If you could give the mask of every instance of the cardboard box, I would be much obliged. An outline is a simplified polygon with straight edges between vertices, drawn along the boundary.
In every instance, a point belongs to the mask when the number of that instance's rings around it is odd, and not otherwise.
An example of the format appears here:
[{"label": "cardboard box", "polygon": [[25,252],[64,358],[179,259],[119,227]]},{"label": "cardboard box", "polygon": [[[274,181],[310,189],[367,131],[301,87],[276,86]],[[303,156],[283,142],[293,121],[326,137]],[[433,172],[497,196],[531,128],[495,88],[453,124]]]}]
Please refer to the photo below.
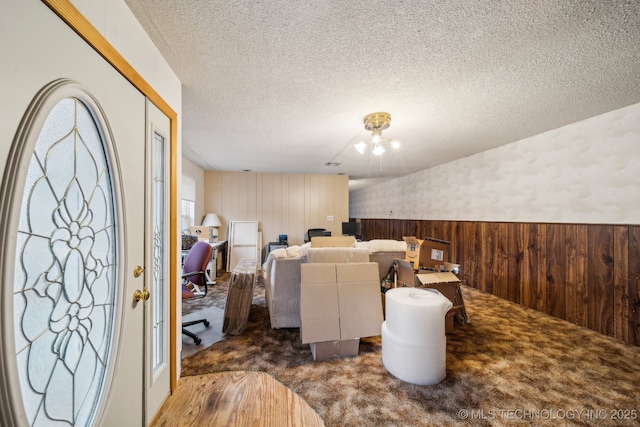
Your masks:
[{"label": "cardboard box", "polygon": [[413,269],[413,265],[409,262],[405,260],[400,259],[396,259],[394,262],[396,263],[396,281],[398,287],[415,287],[419,285],[416,275],[417,271]]},{"label": "cardboard box", "polygon": [[457,310],[456,310],[452,308],[445,316],[445,333],[447,334],[453,332],[454,328],[454,318]]},{"label": "cardboard box", "polygon": [[[211,233],[213,227],[205,226],[190,226],[188,227],[189,233],[190,235],[194,235],[197,236],[199,241],[206,241],[208,242],[210,238],[210,231]],[[215,231],[217,235],[217,228]]]},{"label": "cardboard box", "polygon": [[311,345],[315,360],[337,356],[356,355],[360,337],[380,335],[383,319],[377,263],[361,263],[307,263],[301,265],[301,335],[302,343]]},{"label": "cardboard box", "polygon": [[311,248],[334,247],[355,247],[356,238],[352,236],[315,236],[311,238]]},{"label": "cardboard box", "polygon": [[331,284],[329,283],[337,284],[337,279],[335,267],[335,263],[323,263],[320,262],[316,263],[301,263],[301,284],[315,284],[324,283]]},{"label": "cardboard box", "polygon": [[331,341],[340,339],[339,307],[335,264],[325,263],[306,263],[301,265],[301,293],[300,297],[301,335],[302,343],[307,343]]},{"label": "cardboard box", "polygon": [[413,268],[417,271],[420,267],[425,268],[432,268],[439,269],[442,265],[444,269],[444,262],[449,262],[449,242],[431,238],[426,238],[422,240],[413,236],[402,238],[406,242],[407,246],[405,259],[413,264]]},{"label": "cardboard box", "polygon": [[431,272],[429,273],[417,274],[416,276],[422,287],[426,287],[436,289],[449,299],[456,307],[457,287],[459,285],[460,281],[456,275],[450,272]]},{"label": "cardboard box", "polygon": [[314,248],[308,248],[308,263],[342,263],[365,262],[370,262],[369,255],[370,253],[368,248],[340,247],[332,247]]},{"label": "cardboard box", "polygon": [[369,262],[365,263],[352,263],[336,264],[336,271],[338,286],[340,325],[340,339],[344,340],[372,336],[377,336],[381,334],[381,326],[383,321],[382,306],[380,298],[380,289],[378,267],[377,263]]},{"label": "cardboard box", "polygon": [[448,311],[445,317],[445,332],[448,333],[452,332],[454,327],[454,318],[459,309],[463,309],[463,302],[458,299],[458,287],[461,282],[456,275],[450,272],[427,272],[429,273],[417,274],[416,275],[421,287],[436,289],[446,297],[453,303],[453,307]]},{"label": "cardboard box", "polygon": [[339,340],[323,342],[309,343],[314,361],[319,361],[326,360],[338,357],[352,357],[357,355],[359,351],[359,339],[353,339],[349,340]]}]

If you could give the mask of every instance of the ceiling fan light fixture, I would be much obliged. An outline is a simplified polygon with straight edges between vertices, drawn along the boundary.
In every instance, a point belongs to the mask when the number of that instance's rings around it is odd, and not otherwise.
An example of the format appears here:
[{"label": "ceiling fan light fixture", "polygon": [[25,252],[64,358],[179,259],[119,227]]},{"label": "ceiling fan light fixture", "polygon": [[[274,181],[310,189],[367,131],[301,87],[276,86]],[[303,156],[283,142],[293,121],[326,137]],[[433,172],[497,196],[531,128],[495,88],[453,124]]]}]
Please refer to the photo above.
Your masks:
[{"label": "ceiling fan light fixture", "polygon": [[373,149],[371,153],[377,156],[380,156],[386,151],[383,146],[379,144],[375,144]]},{"label": "ceiling fan light fixture", "polygon": [[389,128],[391,119],[391,114],[384,112],[377,112],[366,115],[363,119],[365,129],[372,132],[377,130],[381,135],[381,131]]},{"label": "ceiling fan light fixture", "polygon": [[[371,132],[371,138],[370,143],[372,146],[372,154],[376,156],[381,156],[386,150],[383,146],[383,144],[388,144],[394,149],[399,147],[399,142],[395,140],[391,141],[387,138],[382,138],[382,131],[390,127],[391,115],[385,112],[377,112],[366,115],[363,119],[364,126],[366,130]],[[365,141],[361,141],[353,145],[360,154],[364,154],[364,153],[369,143]]]},{"label": "ceiling fan light fixture", "polygon": [[372,133],[372,142],[375,144],[381,143],[380,142],[382,138],[382,134],[380,130],[374,130]]}]

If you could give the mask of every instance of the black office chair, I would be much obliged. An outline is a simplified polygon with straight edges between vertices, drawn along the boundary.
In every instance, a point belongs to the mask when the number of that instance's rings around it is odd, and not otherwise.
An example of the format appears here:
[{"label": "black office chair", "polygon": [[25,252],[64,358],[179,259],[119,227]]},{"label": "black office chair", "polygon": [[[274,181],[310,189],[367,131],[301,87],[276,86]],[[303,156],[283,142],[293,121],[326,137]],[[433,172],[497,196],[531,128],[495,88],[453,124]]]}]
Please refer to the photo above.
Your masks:
[{"label": "black office chair", "polygon": [[[182,277],[183,281],[182,288],[182,300],[198,297],[203,297],[207,294],[208,288],[208,278],[206,271],[208,265],[212,258],[213,248],[206,242],[199,241],[195,243],[188,253],[183,264],[183,272]],[[182,323],[182,333],[192,338],[197,346],[202,340],[195,334],[187,330],[186,327],[201,323],[207,328],[211,323],[206,319],[199,319]]]},{"label": "black office chair", "polygon": [[323,228],[314,228],[312,229],[308,229],[307,233],[307,237],[304,242],[310,242],[312,237],[325,236],[329,236],[332,234]]}]

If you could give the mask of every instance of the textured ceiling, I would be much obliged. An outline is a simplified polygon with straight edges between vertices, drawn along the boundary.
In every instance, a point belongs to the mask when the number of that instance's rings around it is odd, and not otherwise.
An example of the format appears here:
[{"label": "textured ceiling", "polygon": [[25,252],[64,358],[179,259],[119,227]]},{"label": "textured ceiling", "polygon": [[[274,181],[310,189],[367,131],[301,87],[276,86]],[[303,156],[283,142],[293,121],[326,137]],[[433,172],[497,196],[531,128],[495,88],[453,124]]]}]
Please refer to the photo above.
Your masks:
[{"label": "textured ceiling", "polygon": [[[262,0],[217,1],[174,0],[125,0],[183,84],[183,155],[208,170],[336,174],[349,174],[352,189],[431,167],[635,103],[640,102],[640,0],[550,0],[524,1],[468,0],[396,1]],[[361,121],[366,114],[378,111],[392,113],[391,127],[382,134],[400,140],[402,147],[378,157],[357,154],[352,144],[368,136]],[[339,162],[340,166],[324,166],[328,162]]]}]

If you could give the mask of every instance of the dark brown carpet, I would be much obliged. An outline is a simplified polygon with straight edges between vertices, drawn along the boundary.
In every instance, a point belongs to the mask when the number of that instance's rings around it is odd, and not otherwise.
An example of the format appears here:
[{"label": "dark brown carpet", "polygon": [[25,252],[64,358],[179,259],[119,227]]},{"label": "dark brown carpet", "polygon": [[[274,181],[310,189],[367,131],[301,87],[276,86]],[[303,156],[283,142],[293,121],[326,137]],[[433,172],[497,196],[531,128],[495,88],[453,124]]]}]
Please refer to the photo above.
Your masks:
[{"label": "dark brown carpet", "polygon": [[[468,287],[462,289],[471,324],[456,327],[447,337],[447,377],[436,386],[415,386],[396,379],[386,371],[381,362],[381,337],[362,338],[358,356],[314,363],[308,345],[301,344],[299,329],[272,330],[270,326],[263,285],[260,280],[254,296],[247,330],[242,336],[230,336],[206,349],[183,360],[182,376],[240,370],[267,372],[301,396],[321,415],[327,426],[437,426],[460,425],[496,426],[527,425],[599,425],[617,426],[640,425],[640,349],[591,331],[520,306]],[[222,277],[205,298],[183,304],[186,313],[208,303],[224,308],[228,275]]]}]

